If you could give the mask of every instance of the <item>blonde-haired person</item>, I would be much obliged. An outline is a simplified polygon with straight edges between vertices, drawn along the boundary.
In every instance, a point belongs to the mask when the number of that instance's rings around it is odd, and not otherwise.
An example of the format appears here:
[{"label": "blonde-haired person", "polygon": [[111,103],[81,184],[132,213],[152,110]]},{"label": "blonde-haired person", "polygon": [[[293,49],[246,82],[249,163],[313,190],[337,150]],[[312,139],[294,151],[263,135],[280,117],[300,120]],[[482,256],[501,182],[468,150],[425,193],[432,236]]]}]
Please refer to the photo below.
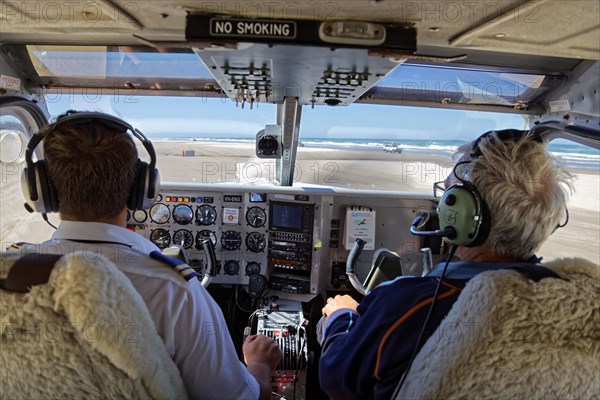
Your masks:
[{"label": "blonde-haired person", "polygon": [[51,240],[32,246],[36,252],[64,254],[83,251],[90,255],[101,254],[113,262],[130,280],[145,302],[161,337],[180,372],[190,398],[221,399],[269,399],[271,395],[271,375],[281,358],[281,351],[273,340],[261,335],[249,337],[243,347],[247,368],[239,360],[221,310],[196,277],[186,280],[168,263],[174,261],[162,256],[158,248],[142,236],[126,229],[127,206],[143,202],[151,184],[158,191],[158,178],[147,172],[155,169],[152,160],[149,166],[139,160],[135,143],[127,132],[132,130],[155,159],[154,150],[146,138],[124,121],[106,114],[70,112],[52,125],[41,129],[38,139],[43,138],[44,163],[49,189],[54,195],[61,221]]},{"label": "blonde-haired person", "polygon": [[[479,231],[470,247],[458,246],[457,254],[462,261],[450,262],[436,296],[436,301],[425,329],[423,327],[445,263],[440,264],[424,277],[404,277],[382,284],[367,294],[359,304],[347,295],[328,299],[322,313],[328,317],[323,334],[322,354],[319,369],[321,387],[333,399],[391,398],[419,342],[419,349],[434,332],[449,311],[468,281],[480,272],[515,267],[534,278],[557,277],[553,272],[537,264],[540,260],[534,254],[560,223],[566,212],[566,205],[571,187],[570,175],[559,167],[538,135],[516,130],[488,131],[474,141],[460,148],[457,154],[458,162],[445,183],[446,188],[467,187],[477,192],[487,210],[483,215],[487,226]],[[418,340],[423,329],[423,338]]]}]

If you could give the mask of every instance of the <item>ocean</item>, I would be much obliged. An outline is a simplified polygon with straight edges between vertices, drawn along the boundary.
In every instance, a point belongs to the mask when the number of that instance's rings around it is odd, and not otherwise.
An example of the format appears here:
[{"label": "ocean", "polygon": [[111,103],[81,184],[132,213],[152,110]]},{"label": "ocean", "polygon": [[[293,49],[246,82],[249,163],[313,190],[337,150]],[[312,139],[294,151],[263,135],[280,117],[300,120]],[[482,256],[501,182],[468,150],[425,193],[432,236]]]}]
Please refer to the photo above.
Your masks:
[{"label": "ocean", "polygon": [[[436,140],[402,139],[392,141],[388,139],[358,139],[342,138],[338,139],[308,138],[300,138],[300,146],[304,147],[340,149],[350,150],[354,149],[364,151],[382,151],[384,144],[394,143],[402,148],[404,154],[425,154],[452,157],[458,148],[467,142],[458,140]],[[565,168],[583,169],[600,171],[600,150],[563,140],[559,140],[549,144],[548,149],[559,161]],[[253,139],[215,137],[209,138],[183,138],[170,137],[157,140],[203,141],[255,143]]]}]

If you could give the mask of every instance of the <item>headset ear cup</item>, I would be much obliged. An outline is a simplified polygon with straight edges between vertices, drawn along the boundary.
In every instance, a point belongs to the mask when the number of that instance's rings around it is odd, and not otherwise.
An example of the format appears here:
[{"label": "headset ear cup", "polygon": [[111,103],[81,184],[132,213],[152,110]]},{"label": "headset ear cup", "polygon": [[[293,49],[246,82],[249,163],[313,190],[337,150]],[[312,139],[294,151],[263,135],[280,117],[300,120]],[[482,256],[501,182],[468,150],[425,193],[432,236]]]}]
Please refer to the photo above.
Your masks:
[{"label": "headset ear cup", "polygon": [[44,207],[47,212],[58,212],[58,198],[57,193],[53,184],[50,178],[47,173],[44,160],[41,160],[36,163],[38,171],[37,170],[37,175],[39,178],[40,185],[42,189],[42,194],[46,196],[44,196]]},{"label": "headset ear cup", "polygon": [[160,176],[159,170],[155,168],[153,174],[149,177],[149,181],[151,185],[148,190],[148,208],[151,206],[150,202],[154,200],[159,192],[161,187]]},{"label": "headset ear cup", "polygon": [[487,205],[481,196],[477,192],[477,196],[479,196],[481,211],[480,215],[481,221],[477,234],[473,242],[468,246],[471,247],[477,246],[483,244],[488,237],[491,229],[491,214]]},{"label": "headset ear cup", "polygon": [[34,164],[36,172],[36,178],[38,190],[38,196],[40,197],[43,204],[43,213],[53,212],[52,207],[51,192],[49,184],[44,161],[40,160]]},{"label": "headset ear cup", "polygon": [[[23,196],[26,202],[33,211],[37,211],[37,201],[33,199],[32,187],[35,185],[35,176],[30,176],[36,172],[33,172],[34,170],[33,164],[29,167],[25,167],[22,172],[21,177],[21,187]],[[30,181],[33,178],[33,186]]]},{"label": "headset ear cup", "polygon": [[141,175],[142,170],[141,166],[142,162],[138,159],[136,165],[136,170],[134,179],[131,187],[127,204],[128,209],[133,210],[138,209],[140,201],[140,182],[144,182]]},{"label": "headset ear cup", "polygon": [[150,172],[149,165],[145,162],[140,162],[140,177],[138,189],[138,205],[137,209],[143,210],[144,209],[148,209],[150,205],[149,193],[150,185]]},{"label": "headset ear cup", "polygon": [[44,161],[40,160],[32,164],[23,171],[22,182],[22,189],[25,199],[34,211],[43,213],[58,212],[58,200],[53,186],[48,177],[46,170]]},{"label": "headset ear cup", "polygon": [[453,228],[456,232],[454,237],[448,237],[447,241],[456,245],[470,247],[483,243],[489,231],[482,230],[482,222],[489,221],[488,217],[482,214],[484,204],[475,187],[467,182],[449,187],[440,200],[438,207],[438,213],[441,229]]},{"label": "headset ear cup", "polygon": [[160,187],[160,181],[158,171],[157,169],[154,170],[154,174],[150,174],[150,169],[149,164],[138,159],[136,170],[135,178],[130,191],[127,207],[131,210],[142,210],[150,208],[151,203]]},{"label": "headset ear cup", "polygon": [[152,170],[150,165],[142,161],[141,171],[142,183],[145,185],[143,187],[140,185],[141,194],[142,196],[140,200],[140,209],[146,209],[150,208],[152,202],[156,196],[160,189],[160,176],[158,171],[159,170],[155,168]]}]

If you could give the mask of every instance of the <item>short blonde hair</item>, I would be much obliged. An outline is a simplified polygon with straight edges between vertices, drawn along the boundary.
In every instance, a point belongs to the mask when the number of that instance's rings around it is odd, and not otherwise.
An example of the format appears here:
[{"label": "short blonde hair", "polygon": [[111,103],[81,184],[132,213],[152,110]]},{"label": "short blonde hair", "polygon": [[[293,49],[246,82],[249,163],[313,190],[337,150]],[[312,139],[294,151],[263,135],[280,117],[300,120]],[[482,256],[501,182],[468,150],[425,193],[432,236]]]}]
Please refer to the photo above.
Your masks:
[{"label": "short blonde hair", "polygon": [[531,132],[510,140],[502,140],[495,131],[480,138],[477,144],[477,157],[472,154],[475,141],[459,148],[460,161],[470,161],[460,166],[458,173],[459,177],[474,184],[490,210],[491,218],[490,234],[485,242],[493,253],[500,256],[507,256],[525,260],[532,256],[552,233],[565,215],[568,198],[573,190],[571,174],[560,166],[551,154],[547,152],[545,143],[535,140]]},{"label": "short blonde hair", "polygon": [[49,179],[56,191],[59,204],[59,212],[81,221],[89,221],[116,216],[126,207],[130,191],[135,177],[138,159],[136,146],[130,136],[125,132],[112,129],[98,122],[92,122],[87,124],[59,127],[44,138],[44,157]]}]

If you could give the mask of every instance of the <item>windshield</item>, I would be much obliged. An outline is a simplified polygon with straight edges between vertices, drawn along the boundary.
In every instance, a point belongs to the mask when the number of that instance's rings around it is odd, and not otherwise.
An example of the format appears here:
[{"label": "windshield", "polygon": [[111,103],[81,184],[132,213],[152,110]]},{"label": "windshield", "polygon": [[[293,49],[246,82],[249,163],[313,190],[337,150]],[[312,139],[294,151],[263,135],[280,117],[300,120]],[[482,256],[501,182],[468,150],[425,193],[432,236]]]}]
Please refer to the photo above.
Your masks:
[{"label": "windshield", "polygon": [[413,65],[405,62],[390,73],[375,87],[375,91],[391,93],[401,91],[403,98],[410,98],[414,97],[422,101],[427,100],[439,102],[470,103],[504,105],[511,105],[517,102],[529,102],[542,94],[552,84],[554,77],[550,76],[519,73],[507,73],[442,66],[429,65]]},{"label": "windshield", "polygon": [[299,148],[297,160],[300,168],[297,179],[302,182],[357,189],[396,190],[431,194],[433,183],[445,179],[454,164],[452,158],[458,147],[474,139],[484,132],[496,129],[514,128],[524,129],[524,119],[518,115],[471,111],[356,104],[346,108],[320,108],[303,112],[300,139],[303,147]]},{"label": "windshield", "polygon": [[[430,194],[433,182],[444,179],[452,165],[452,156],[458,147],[489,130],[511,128],[524,129],[524,119],[518,115],[471,111],[356,104],[348,107],[329,107],[303,108],[294,180],[297,185],[323,185],[357,189],[415,191]],[[228,182],[255,184],[273,183],[275,179],[275,161],[257,158],[255,148],[256,133],[267,125],[276,123],[276,106],[271,104],[238,105],[226,98],[195,98],[155,96],[47,95],[48,107],[53,118],[70,109],[107,112],[125,119],[152,139],[157,151],[162,179],[166,181],[215,183]]]},{"label": "windshield", "polygon": [[[355,104],[348,107],[303,107],[294,178],[294,186],[310,187],[314,185],[352,189],[415,192],[430,196],[434,183],[445,179],[455,164],[452,156],[458,147],[489,130],[510,128],[525,129],[525,123],[521,115],[458,110]],[[257,158],[255,147],[256,133],[267,125],[276,123],[276,106],[271,104],[240,105],[225,98],[118,96],[95,95],[91,96],[47,95],[47,104],[53,118],[69,109],[107,112],[125,119],[152,139],[158,155],[158,166],[163,181],[209,183],[276,184],[275,160]],[[550,142],[548,149],[575,177],[575,189],[569,205],[569,223],[565,229],[560,229],[544,244],[539,254],[549,259],[572,254],[574,248],[582,256],[596,262],[600,261],[596,246],[599,241],[600,151],[561,139]],[[574,239],[573,231],[587,231],[589,240]],[[140,147],[140,157],[146,157],[144,150]]]},{"label": "windshield", "polygon": [[27,49],[32,63],[37,73],[41,77],[102,79],[116,77],[145,78],[175,78],[180,79],[203,78],[212,77],[204,65],[194,53],[187,51],[176,53],[171,50],[167,57],[161,52],[154,49],[148,49],[140,50],[134,47],[126,46],[64,46],[28,45]]}]

